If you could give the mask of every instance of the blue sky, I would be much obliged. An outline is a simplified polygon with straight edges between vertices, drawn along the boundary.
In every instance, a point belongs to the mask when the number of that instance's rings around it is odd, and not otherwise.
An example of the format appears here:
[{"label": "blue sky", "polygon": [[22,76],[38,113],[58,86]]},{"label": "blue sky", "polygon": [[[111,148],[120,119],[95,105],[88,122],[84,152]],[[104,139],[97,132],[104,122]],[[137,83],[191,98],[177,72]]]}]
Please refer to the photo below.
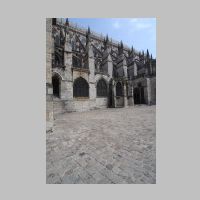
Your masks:
[{"label": "blue sky", "polygon": [[122,40],[124,44],[128,45],[130,48],[133,44],[133,46],[136,50],[140,51],[144,50],[146,52],[147,48],[149,51],[155,59],[156,55],[156,18],[69,18],[69,21],[76,23],[81,26],[87,28],[89,25],[91,30],[96,32],[101,33],[106,36],[108,33],[108,36],[118,41]]}]

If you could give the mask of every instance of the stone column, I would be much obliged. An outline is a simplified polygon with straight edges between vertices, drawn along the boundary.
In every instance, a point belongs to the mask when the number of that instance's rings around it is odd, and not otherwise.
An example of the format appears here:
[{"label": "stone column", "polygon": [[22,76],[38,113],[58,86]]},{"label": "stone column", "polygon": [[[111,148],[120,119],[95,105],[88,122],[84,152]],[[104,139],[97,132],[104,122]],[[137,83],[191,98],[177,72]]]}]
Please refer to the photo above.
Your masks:
[{"label": "stone column", "polygon": [[134,77],[138,76],[137,75],[137,65],[134,61]]},{"label": "stone column", "polygon": [[147,104],[150,105],[151,105],[151,82],[150,78],[146,78],[147,82],[147,88],[146,86],[147,94]]},{"label": "stone column", "polygon": [[94,58],[93,49],[90,43],[90,41],[89,41],[86,48],[87,48],[88,60],[89,76],[89,90],[90,104],[90,108],[93,109],[96,105],[96,96],[95,79],[95,62]]},{"label": "stone column", "polygon": [[133,87],[131,83],[132,82],[129,82],[128,87],[129,87],[128,90],[128,97],[129,95],[128,104],[129,106],[133,106],[134,105],[133,98]]},{"label": "stone column", "polygon": [[63,88],[65,89],[65,93],[68,93],[65,95],[65,99],[68,100],[73,100],[73,86],[72,69],[72,48],[69,40],[69,36],[70,35],[66,34],[65,46],[64,51],[64,62],[65,68],[64,75],[65,81],[63,81],[64,86]]},{"label": "stone column", "polygon": [[113,105],[115,109],[116,107],[116,82],[113,81],[113,92],[114,104]]},{"label": "stone column", "polygon": [[132,97],[133,107],[135,105],[134,100],[134,85],[132,83],[131,93],[132,91]]},{"label": "stone column", "polygon": [[124,92],[124,107],[127,107],[128,105],[127,97],[127,93],[126,82],[125,82],[123,86]]},{"label": "stone column", "polygon": [[93,100],[96,98],[95,85],[95,62],[93,52],[92,46],[89,43],[88,45],[88,65],[90,73],[89,75],[89,79],[90,93],[90,99]]},{"label": "stone column", "polygon": [[109,53],[107,60],[107,63],[108,73],[110,77],[111,78],[112,78],[113,72],[113,64],[112,59]]},{"label": "stone column", "polygon": [[127,78],[127,65],[125,57],[123,60],[123,67],[124,77]]}]

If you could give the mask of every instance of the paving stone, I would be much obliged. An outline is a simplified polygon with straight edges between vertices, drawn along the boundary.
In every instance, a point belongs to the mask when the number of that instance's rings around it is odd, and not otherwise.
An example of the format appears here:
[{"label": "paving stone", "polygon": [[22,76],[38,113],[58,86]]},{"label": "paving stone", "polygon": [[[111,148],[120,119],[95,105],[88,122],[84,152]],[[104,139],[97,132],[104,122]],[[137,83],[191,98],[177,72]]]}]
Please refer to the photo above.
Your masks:
[{"label": "paving stone", "polygon": [[61,182],[61,178],[58,173],[50,173],[49,175],[48,173],[47,179],[47,183],[52,184],[50,183],[56,184],[60,184]]},{"label": "paving stone", "polygon": [[46,163],[47,183],[85,184],[93,183],[102,184],[125,183],[132,184],[136,183],[143,184],[156,184],[156,137],[155,116],[156,106],[136,106],[131,108],[109,109],[97,110],[79,113],[66,113],[55,116],[56,118],[52,134],[47,134],[46,141]]},{"label": "paving stone", "polygon": [[106,166],[107,169],[112,170],[113,166],[114,165],[108,164]]},{"label": "paving stone", "polygon": [[62,179],[62,184],[82,184],[85,182],[82,181],[80,176],[74,173],[70,174],[66,173]]}]

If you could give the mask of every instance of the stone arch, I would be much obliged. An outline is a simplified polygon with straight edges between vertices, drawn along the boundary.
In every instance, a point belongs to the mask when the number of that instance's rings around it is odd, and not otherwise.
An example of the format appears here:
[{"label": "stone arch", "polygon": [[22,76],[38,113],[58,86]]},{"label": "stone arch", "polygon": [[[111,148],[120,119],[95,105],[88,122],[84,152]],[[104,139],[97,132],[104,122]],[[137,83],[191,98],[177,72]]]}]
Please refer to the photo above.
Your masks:
[{"label": "stone arch", "polygon": [[104,75],[101,75],[96,78],[95,87],[97,87],[97,84],[99,80],[103,79],[107,85],[107,87],[109,83],[108,78],[108,77]]},{"label": "stone arch", "polygon": [[58,69],[55,69],[54,67],[52,74],[52,76],[57,75],[60,79],[61,80],[65,80],[63,75],[61,75],[62,71]]},{"label": "stone arch", "polygon": [[75,80],[73,86],[73,96],[76,97],[89,97],[89,85],[88,83],[84,78],[80,77],[76,79]]}]

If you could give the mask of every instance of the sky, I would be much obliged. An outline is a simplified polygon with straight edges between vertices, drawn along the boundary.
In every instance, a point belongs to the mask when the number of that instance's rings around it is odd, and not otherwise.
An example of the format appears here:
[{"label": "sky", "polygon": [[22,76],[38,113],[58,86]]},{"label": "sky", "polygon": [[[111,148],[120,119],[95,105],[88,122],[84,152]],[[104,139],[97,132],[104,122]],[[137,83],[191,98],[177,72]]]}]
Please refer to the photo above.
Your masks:
[{"label": "sky", "polygon": [[136,50],[140,51],[144,50],[145,53],[148,48],[150,54],[152,54],[153,58],[156,58],[156,18],[69,18],[69,21],[73,22],[82,27],[86,28],[90,27],[90,30],[101,34],[104,36],[108,35],[109,39],[111,36],[111,38],[120,42],[122,40],[124,44],[128,45],[129,47],[133,46]]}]

